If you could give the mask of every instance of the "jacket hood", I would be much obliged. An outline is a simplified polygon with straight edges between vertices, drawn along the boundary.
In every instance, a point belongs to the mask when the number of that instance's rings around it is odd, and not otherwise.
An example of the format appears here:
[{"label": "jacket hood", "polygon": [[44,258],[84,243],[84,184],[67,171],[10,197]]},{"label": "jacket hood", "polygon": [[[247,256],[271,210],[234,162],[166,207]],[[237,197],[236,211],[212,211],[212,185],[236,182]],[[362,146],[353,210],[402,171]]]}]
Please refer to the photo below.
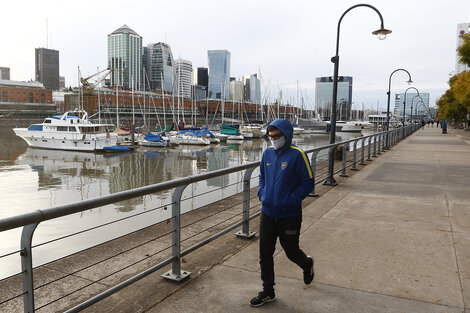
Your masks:
[{"label": "jacket hood", "polygon": [[277,119],[270,123],[267,129],[266,130],[266,135],[268,135],[268,130],[269,126],[273,126],[277,128],[285,135],[286,139],[286,141],[290,143],[292,142],[293,134],[293,127],[291,123],[286,119]]}]

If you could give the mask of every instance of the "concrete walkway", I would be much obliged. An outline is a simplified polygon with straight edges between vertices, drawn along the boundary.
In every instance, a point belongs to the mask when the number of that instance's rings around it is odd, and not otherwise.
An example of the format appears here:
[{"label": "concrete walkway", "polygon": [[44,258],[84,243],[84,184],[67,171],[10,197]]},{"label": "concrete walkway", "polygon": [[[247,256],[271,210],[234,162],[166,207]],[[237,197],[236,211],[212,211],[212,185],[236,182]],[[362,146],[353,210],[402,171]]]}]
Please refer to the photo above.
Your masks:
[{"label": "concrete walkway", "polygon": [[301,244],[304,251],[314,256],[316,274],[314,282],[305,287],[302,280],[302,271],[287,259],[284,253],[278,249],[275,259],[277,301],[258,308],[251,308],[248,302],[261,288],[258,260],[258,240],[204,274],[191,280],[182,288],[148,311],[151,312],[353,312],[470,312],[470,132],[449,129],[449,134],[443,136],[440,129],[426,127],[398,144],[355,174],[327,192],[305,208]]}]

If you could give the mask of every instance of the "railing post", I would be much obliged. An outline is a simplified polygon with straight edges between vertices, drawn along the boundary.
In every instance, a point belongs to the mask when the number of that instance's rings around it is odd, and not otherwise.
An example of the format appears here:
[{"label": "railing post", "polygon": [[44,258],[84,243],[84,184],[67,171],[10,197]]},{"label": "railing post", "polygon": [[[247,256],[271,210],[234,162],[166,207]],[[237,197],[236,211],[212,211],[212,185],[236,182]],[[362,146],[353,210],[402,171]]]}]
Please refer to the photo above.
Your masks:
[{"label": "railing post", "polygon": [[35,312],[34,295],[33,267],[32,264],[32,238],[35,230],[39,223],[34,223],[23,227],[20,246],[21,246],[20,255],[21,256],[22,276],[23,297],[24,311],[26,313],[31,313]]},{"label": "railing post", "polygon": [[315,188],[316,184],[315,183],[316,165],[316,158],[319,152],[320,151],[313,151],[312,154],[310,163],[314,180],[313,191],[308,195],[314,197],[318,197],[318,193],[315,192]]},{"label": "railing post", "polygon": [[249,230],[250,204],[250,182],[252,173],[255,168],[251,168],[246,170],[244,174],[243,187],[243,219],[242,230],[237,232],[236,235],[238,237],[249,239],[253,238],[255,236],[256,232]]},{"label": "railing post", "polygon": [[377,135],[372,136],[374,137],[374,148],[373,152],[374,150],[372,157],[377,157],[376,153],[376,149]]},{"label": "railing post", "polygon": [[367,139],[369,139],[368,142],[369,140],[368,147],[368,156],[366,160],[368,161],[372,161],[371,158],[371,142],[372,136],[371,136]]},{"label": "railing post", "polygon": [[344,143],[342,147],[343,147],[342,158],[342,170],[340,176],[343,177],[348,177],[347,173],[346,175],[346,170],[347,152],[349,143]]},{"label": "railing post", "polygon": [[356,157],[357,151],[357,143],[359,140],[360,139],[356,140],[355,139],[353,146],[353,161],[352,165],[351,170],[355,170],[355,171],[359,170],[357,168],[356,161],[357,163],[357,155]]},{"label": "railing post", "polygon": [[183,192],[187,185],[175,187],[172,198],[172,220],[171,224],[172,232],[172,256],[174,259],[172,263],[172,270],[169,271],[161,275],[163,278],[174,281],[179,282],[187,278],[192,273],[187,271],[181,271],[181,226],[180,224],[181,200]]},{"label": "railing post", "polygon": [[383,134],[378,134],[377,137],[378,137],[377,152],[376,154],[379,155],[383,154],[381,152],[381,135]]},{"label": "railing post", "polygon": [[364,163],[365,149],[365,139],[367,138],[363,138],[362,140],[361,149],[361,163],[360,161],[359,165],[366,165],[365,161]]},{"label": "railing post", "polygon": [[385,152],[386,150],[386,133],[383,133],[382,136],[382,152]]},{"label": "railing post", "polygon": [[[336,146],[333,147],[329,149],[328,158],[328,175],[326,179],[323,184],[326,185],[332,186],[336,186],[337,184],[336,180],[334,178],[334,164],[335,150],[338,147]],[[333,167],[333,168],[329,168],[332,167]]]}]

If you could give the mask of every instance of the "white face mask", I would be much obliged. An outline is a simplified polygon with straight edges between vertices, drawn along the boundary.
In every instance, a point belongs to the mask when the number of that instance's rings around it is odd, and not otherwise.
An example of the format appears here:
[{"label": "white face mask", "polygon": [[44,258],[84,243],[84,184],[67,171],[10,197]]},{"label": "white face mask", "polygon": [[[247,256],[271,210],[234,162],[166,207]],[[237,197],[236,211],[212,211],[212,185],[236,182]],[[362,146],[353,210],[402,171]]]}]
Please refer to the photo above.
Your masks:
[{"label": "white face mask", "polygon": [[285,136],[282,136],[282,137],[276,140],[270,140],[274,149],[277,150],[281,148],[285,145],[285,140],[286,142]]}]

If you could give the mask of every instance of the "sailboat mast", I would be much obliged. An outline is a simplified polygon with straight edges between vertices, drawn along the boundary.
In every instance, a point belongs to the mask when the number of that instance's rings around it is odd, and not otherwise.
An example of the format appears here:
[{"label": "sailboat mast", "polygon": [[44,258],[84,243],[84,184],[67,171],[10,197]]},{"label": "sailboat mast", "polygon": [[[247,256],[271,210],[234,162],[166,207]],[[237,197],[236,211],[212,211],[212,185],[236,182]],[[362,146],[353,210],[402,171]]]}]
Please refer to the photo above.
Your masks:
[{"label": "sailboat mast", "polygon": [[166,122],[166,118],[165,105],[165,98],[163,88],[163,82],[162,73],[160,73],[161,79],[161,87],[162,103],[163,111],[164,127],[165,131],[167,126]]}]

